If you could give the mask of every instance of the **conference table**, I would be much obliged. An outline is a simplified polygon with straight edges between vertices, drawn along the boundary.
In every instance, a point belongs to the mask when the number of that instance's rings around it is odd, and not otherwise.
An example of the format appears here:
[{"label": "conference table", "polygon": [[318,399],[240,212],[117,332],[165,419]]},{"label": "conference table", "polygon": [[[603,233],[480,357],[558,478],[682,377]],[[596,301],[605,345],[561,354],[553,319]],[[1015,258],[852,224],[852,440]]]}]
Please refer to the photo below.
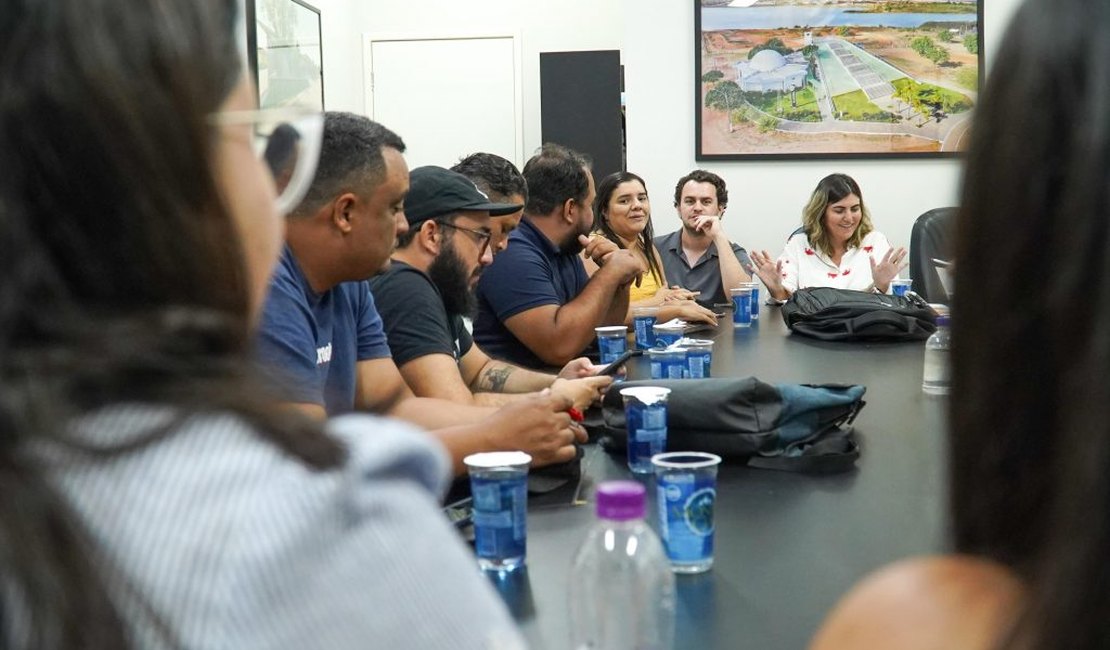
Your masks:
[{"label": "conference table", "polygon": [[[714,339],[713,376],[753,376],[770,383],[852,383],[866,386],[865,406],[853,423],[862,453],[855,470],[837,475],[809,475],[750,468],[727,462],[719,469],[715,519],[715,564],[707,574],[676,576],[676,648],[750,648],[764,650],[794,650],[804,648],[831,607],[859,578],[895,559],[944,550],[945,398],[922,393],[923,343],[830,343],[789,333],[777,308],[763,306],[758,322],[749,329],[735,329],[724,319],[716,330],[695,336]],[[568,588],[573,555],[595,518],[592,488],[601,480],[632,477],[622,456],[609,455],[596,444],[586,445],[578,498],[571,504],[529,507],[526,569],[493,578],[533,648],[555,650],[569,647]],[[629,379],[649,378],[648,363],[641,358],[629,366]],[[649,520],[654,527],[654,507],[649,507]]]}]

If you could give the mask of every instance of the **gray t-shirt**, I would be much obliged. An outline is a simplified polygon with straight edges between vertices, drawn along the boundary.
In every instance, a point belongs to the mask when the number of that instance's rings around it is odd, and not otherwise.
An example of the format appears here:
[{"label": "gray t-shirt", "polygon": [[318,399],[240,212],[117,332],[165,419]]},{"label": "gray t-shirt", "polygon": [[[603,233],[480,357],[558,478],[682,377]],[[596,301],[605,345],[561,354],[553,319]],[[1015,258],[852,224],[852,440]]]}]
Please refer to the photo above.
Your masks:
[{"label": "gray t-shirt", "polygon": [[[109,460],[90,460],[51,448],[43,451],[57,486],[88,526],[93,539],[143,603],[120,595],[125,591],[110,587],[139,647],[236,648],[521,648],[524,644],[502,601],[477,568],[475,559],[442,513],[438,501],[450,473],[446,453],[421,432],[394,421],[361,414],[332,419],[327,429],[346,444],[349,458],[337,469],[316,472],[285,453],[236,416],[198,414],[163,439]],[[114,442],[131,439],[170,421],[170,410],[147,407],[115,407],[83,419],[74,427],[83,440]],[[162,638],[144,606],[168,626],[172,639]]]},{"label": "gray t-shirt", "polygon": [[[721,279],[718,251],[715,243],[711,243],[708,249],[695,264],[691,266],[682,248],[681,229],[669,234],[655,238],[654,242],[660,253],[665,273],[669,281],[692,291],[701,292],[696,302],[709,308],[716,303],[727,303],[731,300],[724,292]],[[751,261],[745,249],[730,241],[732,251],[746,273],[751,273]]]}]

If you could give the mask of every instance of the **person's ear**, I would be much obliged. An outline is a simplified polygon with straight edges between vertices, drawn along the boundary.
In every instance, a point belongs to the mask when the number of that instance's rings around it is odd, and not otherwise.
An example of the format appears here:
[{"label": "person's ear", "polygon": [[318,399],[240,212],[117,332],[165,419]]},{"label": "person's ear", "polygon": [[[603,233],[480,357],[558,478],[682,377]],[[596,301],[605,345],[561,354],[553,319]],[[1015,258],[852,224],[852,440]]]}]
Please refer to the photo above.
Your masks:
[{"label": "person's ear", "polygon": [[421,223],[419,232],[417,236],[426,252],[430,253],[434,255],[438,255],[442,246],[444,234],[443,229],[433,220],[429,219]]},{"label": "person's ear", "polygon": [[346,234],[350,233],[353,228],[353,214],[357,208],[358,204],[358,197],[352,193],[344,193],[334,199],[331,204],[330,222],[342,233]]},{"label": "person's ear", "polygon": [[719,205],[718,217],[719,219],[723,219],[725,212],[727,208],[727,204],[723,205]]},{"label": "person's ear", "polygon": [[562,217],[565,222],[569,224],[574,224],[576,221],[575,209],[577,205],[577,201],[573,198],[568,198],[563,205]]}]

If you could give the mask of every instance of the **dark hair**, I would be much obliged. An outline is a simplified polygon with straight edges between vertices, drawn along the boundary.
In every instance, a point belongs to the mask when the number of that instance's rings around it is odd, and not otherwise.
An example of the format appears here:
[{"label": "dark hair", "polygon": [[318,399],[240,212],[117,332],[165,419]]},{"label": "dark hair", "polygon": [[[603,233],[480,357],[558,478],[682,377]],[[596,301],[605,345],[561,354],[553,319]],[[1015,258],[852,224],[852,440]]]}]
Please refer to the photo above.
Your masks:
[{"label": "dark hair", "polygon": [[529,193],[526,208],[527,213],[534,216],[542,216],[549,215],[569,199],[573,199],[578,202],[584,202],[589,191],[590,161],[588,157],[563,146],[551,143],[542,145],[542,149],[525,164],[523,171]]},{"label": "dark hair", "polygon": [[521,195],[527,204],[528,194],[528,187],[524,177],[510,161],[500,156],[489,153],[475,153],[461,159],[451,170],[467,176],[484,193],[494,202],[506,202],[512,195]]},{"label": "dark hair", "polygon": [[683,188],[689,181],[694,181],[698,183],[710,183],[715,187],[717,201],[719,208],[724,209],[728,203],[728,193],[726,183],[721,177],[714,173],[705,170],[697,169],[680,178],[675,187],[674,198],[674,203],[676,207],[680,202]]},{"label": "dark hair", "polygon": [[1110,341],[1103,326],[1110,321],[1110,124],[1110,4],[1067,0],[1029,0],[1014,14],[976,111],[957,229],[957,271],[953,313],[953,393],[950,428],[950,504],[955,550],[986,556],[1012,567],[1029,586],[1021,619],[1006,647],[1093,650],[1110,644],[1105,614],[1110,608],[1110,402],[1105,394],[1110,375]]},{"label": "dark hair", "polygon": [[384,126],[365,117],[353,113],[329,111],[325,115],[323,136],[319,160],[313,181],[304,198],[293,212],[292,216],[305,216],[313,213],[323,205],[348,190],[364,196],[385,178],[385,162],[381,149],[388,147],[403,153],[406,146],[399,136]]},{"label": "dark hair", "polygon": [[861,220],[847,243],[847,248],[859,248],[863,240],[873,229],[871,218],[858,183],[848,175],[834,172],[819,181],[802,213],[802,224],[810,244],[831,257],[833,253],[831,240],[824,224],[824,218],[829,205],[837,202],[853,194],[860,199]]},{"label": "dark hair", "polygon": [[[458,212],[439,216],[434,219],[423,221],[415,225],[411,225],[407,230],[396,237],[396,247],[399,249],[407,248],[412,242],[420,231],[422,225],[427,221],[445,222],[449,224],[454,224],[461,217]],[[443,233],[444,241],[454,238],[455,230],[451,228],[444,228]]]},{"label": "dark hair", "polygon": [[[0,170],[0,456],[0,574],[6,579],[0,598],[0,645],[14,629],[28,629],[28,647],[121,648],[131,644],[116,608],[128,591],[108,597],[106,584],[120,579],[66,500],[47,480],[42,467],[27,451],[28,445],[52,444],[77,451],[90,446],[67,430],[73,418],[119,402],[177,405],[182,420],[195,412],[225,409],[244,414],[266,437],[318,468],[339,463],[343,448],[304,419],[279,416],[249,378],[250,291],[237,228],[221,200],[212,169],[218,132],[207,122],[241,78],[235,1],[115,0],[58,1],[18,0],[5,3],[0,25]],[[176,422],[127,447],[153,444],[176,428]],[[89,462],[128,450],[97,448]]]},{"label": "dark hair", "polygon": [[[597,230],[601,232],[606,238],[615,243],[621,248],[625,248],[621,239],[613,229],[608,218],[608,203],[614,192],[620,184],[631,181],[637,181],[643,186],[646,193],[646,184],[642,178],[631,172],[623,171],[607,175],[598,185],[594,208]],[[650,272],[660,285],[665,285],[665,277],[663,271],[659,267],[654,250],[654,233],[650,212],[645,227],[638,236],[642,250],[648,263]]]}]

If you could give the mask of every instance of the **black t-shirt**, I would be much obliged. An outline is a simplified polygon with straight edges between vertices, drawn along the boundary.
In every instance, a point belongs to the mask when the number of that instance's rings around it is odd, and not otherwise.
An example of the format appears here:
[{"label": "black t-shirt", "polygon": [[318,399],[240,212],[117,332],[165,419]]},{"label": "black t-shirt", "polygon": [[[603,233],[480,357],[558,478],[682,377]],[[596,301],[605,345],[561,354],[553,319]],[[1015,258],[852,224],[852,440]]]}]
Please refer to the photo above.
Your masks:
[{"label": "black t-shirt", "polygon": [[383,321],[387,339],[395,364],[400,367],[413,360],[429,354],[449,354],[457,361],[469,351],[473,342],[460,316],[447,314],[438,290],[426,274],[410,265],[393,260],[388,271],[372,279],[370,285],[376,305]]}]

